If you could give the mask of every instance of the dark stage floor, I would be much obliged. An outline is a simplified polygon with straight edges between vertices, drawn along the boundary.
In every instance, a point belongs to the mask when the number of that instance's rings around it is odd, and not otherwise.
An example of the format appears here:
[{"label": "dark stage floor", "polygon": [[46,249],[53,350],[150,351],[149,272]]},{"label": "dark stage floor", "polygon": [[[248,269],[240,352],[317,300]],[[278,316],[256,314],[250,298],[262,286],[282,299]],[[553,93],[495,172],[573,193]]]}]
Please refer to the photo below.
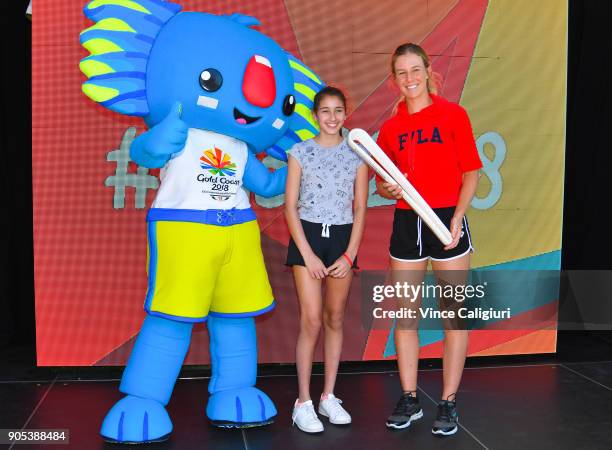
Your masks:
[{"label": "dark stage floor", "polygon": [[[175,425],[174,433],[167,442],[147,446],[152,449],[379,449],[425,448],[430,449],[612,449],[612,361],[565,363],[466,368],[458,399],[461,427],[456,436],[441,438],[432,436],[430,429],[436,411],[435,400],[440,394],[442,372],[438,369],[422,370],[419,375],[420,395],[425,416],[405,430],[393,431],[384,427],[384,421],[394,406],[400,391],[397,372],[346,373],[339,376],[336,392],[353,417],[353,424],[344,428],[326,424],[325,432],[319,435],[308,435],[292,427],[290,413],[296,394],[296,379],[293,375],[260,377],[258,385],[273,398],[279,411],[275,423],[267,427],[242,430],[217,429],[209,425],[204,414],[208,380],[204,378],[180,379],[168,408]],[[97,434],[103,415],[121,395],[117,390],[118,380],[76,381],[57,375],[52,382],[29,382],[8,381],[0,383],[0,428],[66,428],[70,430],[70,449],[122,448],[103,442]],[[318,394],[322,386],[322,376],[314,375],[312,395]],[[14,445],[14,449],[41,448],[50,446]],[[55,444],[49,448],[63,448]]]}]

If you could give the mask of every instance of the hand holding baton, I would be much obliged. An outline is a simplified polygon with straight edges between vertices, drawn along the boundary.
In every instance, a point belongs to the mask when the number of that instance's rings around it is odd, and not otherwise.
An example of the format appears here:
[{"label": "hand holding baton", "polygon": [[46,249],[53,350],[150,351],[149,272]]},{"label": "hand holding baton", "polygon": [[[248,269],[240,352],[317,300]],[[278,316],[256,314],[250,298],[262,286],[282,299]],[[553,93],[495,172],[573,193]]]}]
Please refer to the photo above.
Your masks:
[{"label": "hand holding baton", "polygon": [[402,189],[402,197],[422,219],[444,245],[449,245],[452,241],[452,237],[450,232],[431,208],[384,152],[370,136],[367,132],[362,129],[357,128],[350,131],[347,138],[349,145],[360,157],[365,162],[380,176],[388,183],[399,185]]}]

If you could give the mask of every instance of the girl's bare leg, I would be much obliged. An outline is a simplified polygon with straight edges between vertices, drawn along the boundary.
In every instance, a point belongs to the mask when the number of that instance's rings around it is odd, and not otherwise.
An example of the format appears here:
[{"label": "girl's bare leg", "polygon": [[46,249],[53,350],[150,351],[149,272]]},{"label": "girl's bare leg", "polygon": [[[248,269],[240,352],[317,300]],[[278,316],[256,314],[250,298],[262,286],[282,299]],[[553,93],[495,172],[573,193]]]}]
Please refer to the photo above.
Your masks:
[{"label": "girl's bare leg", "polygon": [[353,274],[351,270],[344,278],[340,278],[326,277],[326,286],[325,299],[323,311],[323,320],[325,332],[324,339],[325,367],[325,373],[323,395],[333,393],[341,354],[343,338],[343,323],[347,299],[351,284]]},{"label": "girl's bare leg", "polygon": [[[418,319],[410,319],[396,322],[394,334],[398,365],[401,387],[404,392],[412,392],[417,390],[417,376],[419,353]],[[390,282],[394,285],[396,281],[405,282],[416,286],[422,283],[428,263],[427,259],[422,261],[408,262],[391,259],[391,273]],[[397,302],[399,307],[405,306],[415,310],[420,304],[421,300],[420,296],[412,302],[408,299],[402,299]]]},{"label": "girl's bare leg", "polygon": [[[468,344],[468,331],[464,329],[445,329],[443,364],[443,388],[442,399],[447,400],[455,400],[449,397],[457,393],[461,379],[467,354]],[[432,267],[435,272],[442,271],[454,271],[443,274],[453,279],[453,283],[459,282],[464,283],[467,279],[467,272],[470,266],[470,252],[462,257],[447,261],[432,261]]]},{"label": "girl's bare leg", "polygon": [[312,279],[306,267],[297,265],[292,267],[298,296],[300,311],[300,328],[296,348],[296,361],[298,377],[299,393],[299,403],[310,400],[310,381],[314,350],[317,342],[321,327],[322,302],[321,289],[321,280]]}]

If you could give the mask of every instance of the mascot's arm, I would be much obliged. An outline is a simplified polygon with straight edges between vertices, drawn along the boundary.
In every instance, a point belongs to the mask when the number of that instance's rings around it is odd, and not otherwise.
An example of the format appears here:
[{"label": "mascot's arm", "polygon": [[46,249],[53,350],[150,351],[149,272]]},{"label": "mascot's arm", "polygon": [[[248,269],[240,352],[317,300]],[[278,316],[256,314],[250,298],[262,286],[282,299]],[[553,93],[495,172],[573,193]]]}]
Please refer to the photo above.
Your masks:
[{"label": "mascot's arm", "polygon": [[137,137],[132,143],[130,149],[130,159],[140,166],[148,168],[159,168],[165,165],[170,156],[162,157],[155,157],[149,149],[150,147],[150,141],[152,137],[152,130],[150,130]]},{"label": "mascot's arm", "polygon": [[181,104],[176,101],[166,118],[146,132],[137,137],[133,142],[130,149],[130,158],[139,165],[148,168],[159,168],[164,166],[173,154],[177,153],[183,149],[188,135],[188,126],[181,119]]},{"label": "mascot's arm", "polygon": [[277,170],[270,172],[266,166],[262,163],[250,152],[249,152],[243,180],[245,187],[256,194],[265,197],[272,197],[284,193],[287,174],[287,166]]}]

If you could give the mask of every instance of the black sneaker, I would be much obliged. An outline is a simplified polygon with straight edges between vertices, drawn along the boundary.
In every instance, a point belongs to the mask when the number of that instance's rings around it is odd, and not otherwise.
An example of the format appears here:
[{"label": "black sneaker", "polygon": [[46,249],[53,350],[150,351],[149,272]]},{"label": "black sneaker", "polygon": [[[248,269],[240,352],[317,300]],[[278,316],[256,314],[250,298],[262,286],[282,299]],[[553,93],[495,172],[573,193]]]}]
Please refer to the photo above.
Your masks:
[{"label": "black sneaker", "polygon": [[438,405],[438,409],[437,416],[432,428],[432,433],[437,435],[448,436],[456,433],[458,429],[458,414],[456,410],[456,402],[454,401],[442,400]]},{"label": "black sneaker", "polygon": [[399,429],[407,428],[411,423],[411,421],[421,418],[423,415],[422,409],[416,393],[410,392],[408,393],[404,393],[400,398],[391,416],[387,419],[386,426],[390,428]]}]

